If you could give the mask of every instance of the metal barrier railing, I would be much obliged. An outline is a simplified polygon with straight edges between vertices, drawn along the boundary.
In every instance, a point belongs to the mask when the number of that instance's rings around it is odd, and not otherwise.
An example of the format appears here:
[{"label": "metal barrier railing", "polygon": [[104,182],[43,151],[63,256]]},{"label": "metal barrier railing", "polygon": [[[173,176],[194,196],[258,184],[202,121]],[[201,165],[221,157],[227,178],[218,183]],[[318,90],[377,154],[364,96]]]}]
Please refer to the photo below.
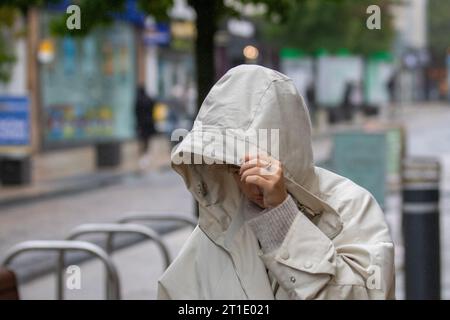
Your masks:
[{"label": "metal barrier railing", "polygon": [[[164,243],[159,234],[148,226],[139,224],[132,224],[128,222],[144,221],[148,222],[155,221],[164,221],[179,222],[195,228],[198,225],[195,219],[185,216],[173,214],[156,214],[148,212],[128,212],[129,215],[121,219],[116,223],[89,224],[81,225],[72,230],[66,240],[32,241],[25,241],[14,246],[7,251],[4,261],[1,265],[7,266],[16,256],[25,251],[55,251],[59,252],[56,271],[57,281],[56,295],[59,300],[64,299],[63,269],[65,265],[65,251],[83,251],[92,254],[101,260],[105,266],[106,270],[106,299],[121,299],[120,288],[120,282],[116,267],[109,256],[113,251],[113,238],[116,233],[137,233],[155,241],[163,255],[165,270],[170,264],[170,256],[167,247]],[[105,250],[97,245],[84,241],[74,241],[74,239],[82,235],[95,233],[105,233],[107,236]]]},{"label": "metal barrier railing", "polygon": [[[107,287],[109,288],[106,292],[106,298],[109,300],[120,300],[120,282],[116,267],[105,251],[97,245],[83,241],[71,241],[50,240],[46,241],[27,241],[16,244],[8,250],[3,261],[0,265],[7,267],[13,259],[23,252],[36,251],[56,251],[63,255],[67,251],[83,251],[95,256],[102,261],[105,266],[107,274]],[[58,260],[57,277],[58,284],[57,287],[57,298],[62,300],[63,284],[62,269],[60,266]]]},{"label": "metal barrier railing", "polygon": [[[159,235],[149,227],[143,225],[135,224],[100,223],[102,224],[85,224],[77,227],[72,230],[66,240],[72,240],[82,235],[89,234],[103,233],[107,235],[106,252],[110,255],[113,251],[113,235],[120,233],[133,233],[142,235],[151,240],[155,241],[163,256],[164,262],[164,270],[170,265],[170,257],[168,249]],[[62,299],[64,295],[62,282],[62,277],[58,277],[58,294]],[[61,270],[64,266],[64,254],[62,251],[59,257],[58,266],[58,270]],[[110,291],[109,283],[106,281],[106,292]]]}]

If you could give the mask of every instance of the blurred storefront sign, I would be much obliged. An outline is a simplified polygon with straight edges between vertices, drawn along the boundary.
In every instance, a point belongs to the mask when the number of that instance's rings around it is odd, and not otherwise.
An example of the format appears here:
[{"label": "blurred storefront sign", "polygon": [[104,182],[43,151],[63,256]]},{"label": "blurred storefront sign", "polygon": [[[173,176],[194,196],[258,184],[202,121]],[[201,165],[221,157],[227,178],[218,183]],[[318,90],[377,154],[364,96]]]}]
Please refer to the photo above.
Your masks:
[{"label": "blurred storefront sign", "polygon": [[40,42],[38,50],[38,61],[41,63],[46,64],[50,63],[54,60],[55,54],[55,50],[53,41],[50,39],[45,39]]},{"label": "blurred storefront sign", "polygon": [[255,28],[253,24],[249,21],[236,19],[232,18],[227,21],[227,29],[228,31],[231,35],[246,38],[251,38],[254,36],[255,32]]},{"label": "blurred storefront sign", "polygon": [[168,42],[161,42],[158,44],[148,45],[146,49],[146,59],[145,64],[147,69],[146,76],[146,86],[147,92],[155,98],[158,102],[155,108],[155,123],[157,131],[164,133],[170,133],[178,124],[182,119],[189,118],[195,107],[195,99],[191,94],[192,90],[195,86],[195,74],[193,60],[193,46],[196,33],[195,24],[191,21],[185,21],[175,20],[170,23],[165,30]]},{"label": "blurred storefront sign", "polygon": [[292,79],[299,93],[305,97],[308,86],[314,81],[313,66],[313,59],[305,55],[299,50],[294,49],[290,48],[283,48],[281,51],[281,71]]},{"label": "blurred storefront sign", "polygon": [[172,40],[170,46],[175,50],[192,52],[193,48],[194,42],[196,35],[196,28],[194,22],[190,21],[173,21],[170,25]]},{"label": "blurred storefront sign", "polygon": [[[167,106],[167,120],[171,120],[164,122],[173,124],[185,118],[189,118],[194,116],[196,108],[195,79],[195,71],[192,53],[188,51],[175,50],[172,48],[159,48],[158,61],[158,72],[157,76],[158,92],[158,100]],[[162,132],[170,132],[165,125],[158,128]]]},{"label": "blurred storefront sign", "polygon": [[158,23],[148,22],[143,33],[143,39],[145,44],[150,46],[161,45],[168,45],[171,39],[170,28],[168,24],[162,23]]},{"label": "blurred storefront sign", "polygon": [[364,78],[365,100],[366,104],[378,107],[389,103],[390,98],[389,96],[388,83],[392,75],[393,71],[393,66],[391,62],[385,60],[375,59],[370,59],[366,62],[365,69]]},{"label": "blurred storefront sign", "polygon": [[195,38],[196,34],[196,30],[194,22],[190,21],[175,21],[170,24],[171,30],[171,32],[174,38],[187,39],[191,39]]},{"label": "blurred storefront sign", "polygon": [[0,96],[0,182],[2,186],[16,186],[30,183],[31,179],[31,170],[32,166],[31,161],[30,135],[31,135],[30,107],[29,98],[25,96]]},{"label": "blurred storefront sign", "polygon": [[29,101],[27,97],[0,96],[0,146],[20,146],[29,145],[30,141],[30,118]]},{"label": "blurred storefront sign", "polygon": [[197,33],[195,24],[195,20],[196,14],[194,9],[188,5],[186,0],[174,0],[174,5],[169,11],[169,15],[171,19],[169,26],[171,39],[170,43],[170,47],[175,50],[182,51],[187,51],[191,52],[193,50],[193,46]]},{"label": "blurred storefront sign", "polygon": [[345,89],[348,83],[358,84],[362,82],[364,64],[361,57],[348,55],[349,56],[318,56],[317,63],[316,97],[318,105],[331,108],[339,106],[343,102]]},{"label": "blurred storefront sign", "polygon": [[195,11],[187,5],[186,1],[176,0],[173,8],[168,12],[172,20],[166,24],[156,23],[152,17],[148,17],[144,33],[145,51],[145,59],[144,64],[146,69],[145,82],[146,91],[157,101],[154,111],[155,128],[159,132],[168,134],[175,128],[180,126],[180,121],[191,118],[191,110],[195,110],[195,99],[191,94],[195,85],[195,73],[193,61],[193,52],[196,34],[195,20]]}]

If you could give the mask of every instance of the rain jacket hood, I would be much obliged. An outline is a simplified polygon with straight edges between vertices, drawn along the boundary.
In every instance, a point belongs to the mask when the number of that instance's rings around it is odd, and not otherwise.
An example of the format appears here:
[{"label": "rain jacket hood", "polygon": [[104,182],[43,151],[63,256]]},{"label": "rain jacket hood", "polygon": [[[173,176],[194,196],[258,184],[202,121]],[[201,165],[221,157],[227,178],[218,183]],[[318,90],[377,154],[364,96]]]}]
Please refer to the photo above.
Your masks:
[{"label": "rain jacket hood", "polygon": [[[187,299],[244,298],[250,299],[297,298],[392,298],[394,290],[393,247],[382,213],[373,197],[365,190],[346,179],[328,171],[314,166],[311,138],[311,125],[308,112],[302,97],[298,94],[291,79],[276,71],[256,65],[241,65],[230,70],[216,83],[204,101],[192,129],[174,149],[172,155],[172,166],[182,177],[187,187],[199,204],[199,224],[174,262],[159,281],[159,297]],[[245,153],[265,152],[283,163],[286,188],[301,212],[280,249],[269,254],[262,254],[255,238],[240,214],[243,198],[232,176],[222,164],[239,165]],[[382,289],[371,292],[364,289],[365,281],[371,274],[372,264],[379,265],[383,270]],[[279,278],[283,294],[275,297],[267,280],[267,268]],[[282,279],[292,278],[292,271],[302,280],[292,283]],[[291,253],[286,260],[285,250]],[[349,257],[344,254],[350,249]]]},{"label": "rain jacket hood", "polygon": [[[226,230],[237,209],[236,197],[230,196],[237,193],[237,187],[226,170],[218,171],[211,163],[225,163],[238,165],[246,152],[252,153],[261,152],[267,153],[283,163],[288,192],[307,209],[309,214],[314,215],[325,210],[333,211],[326,203],[314,195],[318,190],[315,179],[311,141],[311,125],[308,111],[302,98],[298,93],[290,78],[276,71],[256,65],[241,65],[230,70],[216,83],[204,101],[191,131],[174,151],[172,157],[173,168],[183,177],[188,188],[201,206],[200,226],[214,239],[220,238],[222,232]],[[341,223],[337,215],[330,215],[322,224],[325,232],[331,237],[338,233],[341,227]],[[234,201],[234,208],[232,203],[225,203]]]}]

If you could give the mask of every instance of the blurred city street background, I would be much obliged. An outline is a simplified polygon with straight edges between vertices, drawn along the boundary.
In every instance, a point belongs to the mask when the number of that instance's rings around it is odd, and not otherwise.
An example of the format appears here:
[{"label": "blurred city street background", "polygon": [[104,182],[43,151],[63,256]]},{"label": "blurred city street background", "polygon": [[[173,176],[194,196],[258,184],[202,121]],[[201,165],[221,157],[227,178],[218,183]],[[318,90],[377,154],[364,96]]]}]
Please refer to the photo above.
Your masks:
[{"label": "blurred city street background", "polygon": [[[12,0],[0,5],[0,263],[13,245],[30,240],[63,240],[77,226],[90,223],[115,223],[131,214],[175,215],[196,221],[194,202],[181,179],[170,167],[170,152],[174,144],[169,135],[177,128],[190,128],[199,106],[212,84],[231,68],[242,63],[260,64],[280,71],[290,76],[307,103],[313,123],[313,150],[316,164],[348,177],[370,190],[384,210],[396,248],[397,299],[405,299],[405,246],[402,228],[404,216],[402,192],[404,188],[403,160],[418,157],[430,157],[440,164],[438,211],[440,224],[427,231],[440,230],[440,246],[430,238],[417,237],[425,248],[439,248],[441,255],[432,257],[440,267],[440,298],[450,299],[450,96],[448,88],[450,64],[450,4],[445,0],[365,1],[327,1],[323,0],[285,1],[183,0],[165,1],[123,0],[116,8],[105,1],[91,1],[92,7],[84,7],[81,0],[81,29],[70,29],[66,22],[70,1],[30,1],[28,5]],[[134,234],[118,234],[114,239],[113,261],[118,269],[123,299],[155,299],[157,280],[164,270],[164,260],[156,243]],[[55,299],[56,253],[31,252],[17,256],[8,267],[18,276],[20,299]],[[81,290],[65,289],[66,299],[105,299],[105,273],[101,263],[80,252],[66,253],[67,265],[79,265],[82,273]],[[153,221],[144,224],[159,233],[173,260],[189,236],[193,228],[175,221]],[[105,235],[88,235],[78,238],[105,248]],[[83,10],[98,10],[98,17],[83,22]],[[380,29],[376,25],[377,7],[381,18]],[[215,12],[211,11],[211,3],[218,4]],[[431,267],[422,272],[437,272]]]}]

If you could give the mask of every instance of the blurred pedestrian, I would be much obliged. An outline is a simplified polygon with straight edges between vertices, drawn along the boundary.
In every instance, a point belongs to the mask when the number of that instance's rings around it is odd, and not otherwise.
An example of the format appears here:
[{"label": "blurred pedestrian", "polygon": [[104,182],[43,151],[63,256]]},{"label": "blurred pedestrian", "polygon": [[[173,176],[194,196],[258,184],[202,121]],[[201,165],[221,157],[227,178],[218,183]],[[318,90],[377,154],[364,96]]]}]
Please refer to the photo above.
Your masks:
[{"label": "blurred pedestrian", "polygon": [[[280,73],[257,65],[242,65],[228,71],[211,90],[202,105],[191,131],[172,153],[172,166],[182,176],[187,187],[199,204],[199,220],[198,225],[178,256],[159,280],[158,297],[164,299],[382,299],[394,298],[395,290],[394,271],[394,248],[383,213],[371,194],[351,181],[322,168],[315,167],[313,161],[310,119],[303,99],[297,92],[291,79]],[[253,139],[255,131],[264,136],[271,132],[270,147],[265,139]]]},{"label": "blurred pedestrian", "polygon": [[351,121],[357,111],[362,107],[363,103],[363,94],[361,86],[359,82],[348,81],[346,84],[344,92],[344,96],[343,101],[341,107],[343,114],[343,119],[347,121]]},{"label": "blurred pedestrian", "polygon": [[397,83],[398,73],[397,71],[393,71],[387,83],[387,91],[388,89],[390,103],[393,104],[395,101],[396,96],[395,95],[397,87]]},{"label": "blurred pedestrian", "polygon": [[342,114],[344,120],[351,120],[354,107],[351,99],[353,90],[354,90],[354,86],[352,82],[347,82],[345,86],[344,94],[343,99],[341,106]]},{"label": "blurred pedestrian", "polygon": [[139,143],[139,154],[140,158],[139,163],[140,169],[145,169],[148,165],[150,161],[149,148],[152,136],[155,134],[155,128],[153,116],[154,100],[147,95],[143,86],[138,86],[137,91],[135,105],[136,133]]},{"label": "blurred pedestrian", "polygon": [[311,80],[308,85],[306,91],[306,97],[310,113],[311,118],[314,119],[313,123],[315,123],[316,117],[317,106],[316,104],[315,85],[315,84],[314,80]]}]

